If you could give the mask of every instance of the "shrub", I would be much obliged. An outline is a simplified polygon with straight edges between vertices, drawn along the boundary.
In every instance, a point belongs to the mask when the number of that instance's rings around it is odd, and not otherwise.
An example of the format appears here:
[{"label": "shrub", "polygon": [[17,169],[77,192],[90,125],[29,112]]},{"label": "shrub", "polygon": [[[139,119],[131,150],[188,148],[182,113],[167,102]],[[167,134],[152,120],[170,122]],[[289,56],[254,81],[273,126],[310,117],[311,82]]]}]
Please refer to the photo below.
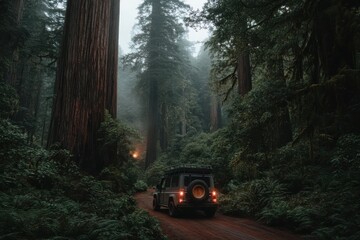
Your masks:
[{"label": "shrub", "polygon": [[132,149],[132,145],[133,141],[140,139],[138,133],[133,129],[127,126],[118,120],[112,118],[110,114],[106,111],[104,122],[101,123],[101,127],[98,131],[98,141],[101,146],[103,151],[108,151],[107,147],[113,147],[115,146],[118,152],[116,154],[117,158],[112,160],[114,162],[106,162],[104,167],[113,165],[117,166],[122,164],[130,159],[130,152]]},{"label": "shrub", "polygon": [[160,225],[158,221],[151,217],[150,217],[148,213],[142,210],[137,210],[132,213],[122,218],[125,228],[128,231],[129,239],[161,239],[165,239],[163,235],[161,234]]},{"label": "shrub", "polygon": [[17,94],[15,89],[10,86],[0,82],[0,118],[8,118],[16,113],[18,109],[19,103]]},{"label": "shrub", "polygon": [[292,207],[287,201],[273,201],[261,211],[260,215],[260,219],[266,223],[273,226],[277,226],[286,227],[292,229],[298,232],[310,232],[314,227],[316,223],[313,216],[317,214],[315,210],[307,207],[299,206]]},{"label": "shrub", "polygon": [[158,183],[159,185],[159,180],[162,177],[167,166],[163,162],[159,161],[157,161],[147,169],[145,176],[146,182],[149,186],[156,186]]},{"label": "shrub", "polygon": [[337,142],[331,162],[337,172],[342,171],[350,171],[355,170],[359,171],[360,169],[360,137],[359,135],[351,134],[347,134],[349,135],[344,135],[339,138]]},{"label": "shrub", "polygon": [[280,200],[284,198],[285,194],[283,186],[275,180],[267,179],[260,179],[245,183],[237,187],[232,186],[233,190],[226,195],[220,198],[220,202],[222,211],[228,214],[243,216],[255,216],[259,217],[262,210],[274,201]]},{"label": "shrub", "polygon": [[82,173],[76,165],[70,161],[70,155],[68,151],[57,149],[46,150],[36,147],[27,145],[25,140],[19,129],[6,120],[0,120],[0,154],[1,159],[0,182],[0,239],[7,239],[152,239],[163,239],[158,223],[144,212],[137,210],[134,198],[122,192],[132,190],[137,180],[138,170],[134,164],[130,161],[116,168],[104,170],[104,176],[109,177],[100,180],[94,177]]},{"label": "shrub", "polygon": [[135,184],[135,190],[138,192],[142,192],[147,191],[148,187],[148,186],[144,181],[140,180],[138,180]]},{"label": "shrub", "polygon": [[139,170],[137,166],[130,160],[126,162],[121,166],[110,166],[102,170],[102,171],[99,176],[100,179],[107,182],[113,191],[118,192],[125,192],[132,193],[134,190],[135,182],[136,184],[139,174]]},{"label": "shrub", "polygon": [[16,162],[22,159],[29,159],[29,154],[32,150],[26,144],[26,136],[21,133],[20,129],[12,124],[8,120],[0,119],[0,164],[6,164]]}]

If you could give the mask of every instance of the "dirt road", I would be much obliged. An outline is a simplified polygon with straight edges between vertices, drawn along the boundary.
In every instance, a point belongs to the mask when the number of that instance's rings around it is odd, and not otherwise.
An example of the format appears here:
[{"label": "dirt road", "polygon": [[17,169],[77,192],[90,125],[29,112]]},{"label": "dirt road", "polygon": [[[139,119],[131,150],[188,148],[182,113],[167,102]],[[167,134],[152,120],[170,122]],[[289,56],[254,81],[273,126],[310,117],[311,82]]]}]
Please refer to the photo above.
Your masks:
[{"label": "dirt road", "polygon": [[199,212],[190,216],[186,215],[178,218],[171,218],[168,214],[168,209],[163,209],[156,211],[152,211],[152,193],[150,191],[138,194],[135,197],[140,208],[144,209],[159,220],[164,233],[171,240],[190,240],[194,239],[198,240],[203,239],[209,240],[222,239],[260,240],[299,240],[301,238],[291,234],[275,229],[267,227],[253,221],[246,219],[228,217],[217,212],[214,218],[209,219]]}]

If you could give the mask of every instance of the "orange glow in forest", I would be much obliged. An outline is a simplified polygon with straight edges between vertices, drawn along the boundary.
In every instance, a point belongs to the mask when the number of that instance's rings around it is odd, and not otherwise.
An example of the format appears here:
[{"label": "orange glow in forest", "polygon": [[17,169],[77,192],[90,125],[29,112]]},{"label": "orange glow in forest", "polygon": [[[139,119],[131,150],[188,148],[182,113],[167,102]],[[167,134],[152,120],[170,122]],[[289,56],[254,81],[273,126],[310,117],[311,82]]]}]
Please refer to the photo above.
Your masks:
[{"label": "orange glow in forest", "polygon": [[139,154],[137,152],[133,152],[132,155],[133,159],[134,157],[135,159],[139,157]]}]

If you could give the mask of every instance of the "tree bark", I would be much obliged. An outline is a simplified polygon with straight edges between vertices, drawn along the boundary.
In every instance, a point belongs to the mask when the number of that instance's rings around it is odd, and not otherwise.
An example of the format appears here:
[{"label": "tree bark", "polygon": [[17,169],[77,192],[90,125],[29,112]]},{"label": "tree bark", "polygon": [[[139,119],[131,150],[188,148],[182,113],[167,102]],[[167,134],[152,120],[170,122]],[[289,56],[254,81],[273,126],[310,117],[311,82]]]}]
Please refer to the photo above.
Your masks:
[{"label": "tree bark", "polygon": [[249,92],[252,88],[251,72],[250,59],[250,55],[248,51],[244,51],[239,55],[238,62],[237,72],[238,84],[238,93],[242,96],[243,96]]},{"label": "tree bark", "polygon": [[111,5],[111,11],[109,29],[110,34],[109,38],[108,57],[108,69],[107,71],[109,75],[109,84],[107,84],[106,104],[106,108],[111,114],[116,119],[117,106],[116,101],[117,103],[117,86],[118,68],[119,50],[118,52],[119,44],[119,28],[120,6],[120,0],[111,0],[112,7]]},{"label": "tree bark", "polygon": [[184,136],[186,135],[187,131],[187,126],[186,113],[185,109],[182,109],[181,118],[181,135]]},{"label": "tree bark", "polygon": [[145,168],[147,168],[153,163],[154,163],[157,157],[157,152],[158,130],[158,122],[157,124],[158,116],[158,87],[157,80],[153,79],[150,86],[150,95],[148,113],[147,143],[147,147],[145,163]]},{"label": "tree bark", "polygon": [[166,103],[162,103],[161,106],[161,117],[160,136],[160,146],[162,151],[166,151],[168,147],[168,138],[169,140],[168,131],[168,127],[169,129],[168,122],[168,112],[167,105]]},{"label": "tree bark", "polygon": [[[18,90],[17,87],[17,67],[19,59],[19,50],[17,46],[13,51],[12,55],[11,64],[6,77],[6,82],[14,87]],[[24,1],[22,0],[13,0],[11,3],[12,11],[12,15],[14,18],[16,27],[19,27],[23,14],[24,5]]]},{"label": "tree bark", "polygon": [[151,26],[149,44],[150,47],[148,59],[149,65],[146,75],[147,80],[149,85],[149,97],[147,123],[148,123],[147,130],[147,143],[145,163],[145,168],[147,168],[153,163],[154,163],[157,157],[157,149],[159,125],[159,98],[158,94],[159,90],[158,81],[159,75],[155,73],[158,71],[156,64],[158,58],[160,53],[160,47],[158,37],[161,33],[161,29],[162,24],[161,19],[161,5],[160,0],[152,0]]},{"label": "tree bark", "polygon": [[118,37],[119,0],[108,0],[104,1],[92,0],[68,0],[64,32],[64,37],[57,72],[55,87],[55,96],[48,140],[48,146],[58,142],[61,147],[70,150],[76,160],[83,169],[91,173],[96,173],[101,170],[104,160],[99,153],[99,147],[97,143],[97,132],[104,117],[105,108],[109,110],[110,114],[115,117],[116,113],[116,96]]},{"label": "tree bark", "polygon": [[[292,140],[292,127],[290,117],[289,105],[288,102],[283,102],[281,108],[279,108],[275,116],[275,120],[273,124],[271,124],[275,130],[271,135],[272,140],[273,138],[274,144],[273,149],[281,147],[285,145]],[[286,80],[284,66],[284,61],[282,56],[275,56],[269,60],[268,65],[268,71],[270,75],[274,77],[274,80],[280,81],[282,87],[286,88]]]},{"label": "tree bark", "polygon": [[217,130],[221,127],[222,123],[221,112],[221,108],[220,103],[216,96],[212,96],[211,103],[211,122],[210,131],[213,132]]}]

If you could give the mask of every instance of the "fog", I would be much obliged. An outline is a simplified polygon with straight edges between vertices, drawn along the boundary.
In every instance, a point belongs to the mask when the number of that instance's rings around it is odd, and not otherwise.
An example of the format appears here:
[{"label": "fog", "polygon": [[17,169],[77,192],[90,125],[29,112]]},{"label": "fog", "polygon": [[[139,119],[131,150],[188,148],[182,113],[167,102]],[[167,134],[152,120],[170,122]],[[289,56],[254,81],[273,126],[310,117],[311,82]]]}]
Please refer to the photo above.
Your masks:
[{"label": "fog", "polygon": [[[134,26],[136,23],[137,14],[138,14],[137,8],[142,2],[142,0],[122,0],[120,3],[120,38],[119,36],[120,45],[122,49],[124,54],[128,53],[131,51],[130,47],[131,39],[135,33],[134,30]],[[188,40],[196,43],[194,46],[195,51],[192,55],[196,55],[200,49],[203,41],[209,36],[208,30],[202,29],[196,30],[188,27]],[[183,2],[189,5],[194,9],[201,9],[204,4],[207,0],[184,0]]]}]

